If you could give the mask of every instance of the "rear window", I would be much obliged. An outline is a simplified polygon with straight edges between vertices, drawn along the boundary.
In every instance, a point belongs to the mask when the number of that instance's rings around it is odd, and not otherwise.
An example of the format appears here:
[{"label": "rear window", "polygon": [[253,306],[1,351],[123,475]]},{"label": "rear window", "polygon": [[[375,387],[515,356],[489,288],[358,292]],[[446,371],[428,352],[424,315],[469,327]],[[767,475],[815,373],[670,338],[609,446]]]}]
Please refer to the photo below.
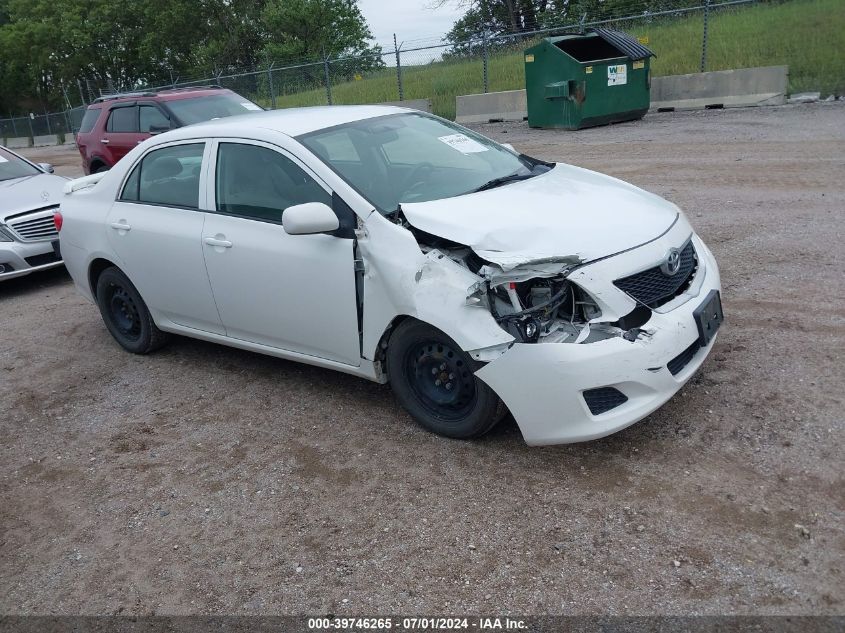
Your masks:
[{"label": "rear window", "polygon": [[248,113],[262,110],[262,108],[245,98],[233,93],[225,93],[184,99],[177,99],[165,101],[166,105],[183,125],[187,125],[209,120]]},{"label": "rear window", "polygon": [[86,110],[80,125],[79,132],[84,134],[91,132],[101,112],[101,108],[93,108]]}]

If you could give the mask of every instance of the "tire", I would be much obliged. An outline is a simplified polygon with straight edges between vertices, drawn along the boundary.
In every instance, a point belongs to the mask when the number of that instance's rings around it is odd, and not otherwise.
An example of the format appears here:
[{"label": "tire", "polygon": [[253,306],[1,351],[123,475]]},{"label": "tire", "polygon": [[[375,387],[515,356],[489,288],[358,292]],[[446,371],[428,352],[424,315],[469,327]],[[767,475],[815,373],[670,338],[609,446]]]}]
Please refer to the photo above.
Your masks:
[{"label": "tire", "polygon": [[417,320],[406,320],[399,325],[390,338],[387,350],[387,368],[390,385],[402,407],[423,427],[437,434],[458,439],[477,438],[489,432],[501,418],[504,407],[495,392],[473,374],[482,364],[475,361],[450,338],[438,329]]},{"label": "tire", "polygon": [[137,290],[125,274],[116,267],[111,267],[104,270],[98,277],[96,291],[97,303],[106,327],[117,342],[126,350],[136,354],[147,354],[163,346],[168,340],[168,335],[157,328],[146,305]]}]

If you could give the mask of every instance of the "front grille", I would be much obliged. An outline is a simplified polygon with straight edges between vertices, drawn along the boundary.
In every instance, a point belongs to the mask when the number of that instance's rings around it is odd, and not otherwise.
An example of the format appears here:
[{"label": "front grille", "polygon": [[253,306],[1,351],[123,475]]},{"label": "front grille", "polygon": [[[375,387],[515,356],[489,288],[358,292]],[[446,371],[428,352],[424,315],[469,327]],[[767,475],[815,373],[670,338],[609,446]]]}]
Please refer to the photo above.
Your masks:
[{"label": "front grille", "polygon": [[686,367],[696,354],[698,350],[701,346],[699,340],[696,340],[687,348],[669,362],[667,366],[672,375],[676,375],[682,371]]},{"label": "front grille", "polygon": [[53,209],[20,216],[8,222],[8,226],[14,233],[19,238],[23,241],[46,241],[58,238],[58,233],[55,226],[53,218]]},{"label": "front grille", "polygon": [[60,261],[60,259],[55,252],[50,252],[42,254],[25,258],[25,260],[30,266],[34,267]]},{"label": "front grille", "polygon": [[657,266],[624,278],[613,281],[615,285],[639,302],[653,309],[669,301],[687,289],[693,278],[697,264],[697,256],[692,241],[689,241],[680,252],[680,268],[673,276],[668,276],[662,272],[661,267]]},{"label": "front grille", "polygon": [[583,396],[588,407],[593,415],[599,415],[619,406],[629,400],[622,392],[612,387],[603,387],[584,391]]}]

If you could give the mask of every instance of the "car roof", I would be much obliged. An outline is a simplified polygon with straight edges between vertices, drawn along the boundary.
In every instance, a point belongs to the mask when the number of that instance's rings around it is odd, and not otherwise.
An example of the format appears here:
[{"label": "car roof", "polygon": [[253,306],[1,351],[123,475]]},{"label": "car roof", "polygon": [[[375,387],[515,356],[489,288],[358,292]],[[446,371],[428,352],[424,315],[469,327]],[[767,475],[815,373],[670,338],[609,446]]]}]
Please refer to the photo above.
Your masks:
[{"label": "car roof", "polygon": [[399,113],[420,113],[416,110],[393,106],[367,105],[357,106],[321,106],[283,109],[233,116],[185,126],[158,136],[162,141],[166,139],[171,140],[201,136],[231,136],[258,129],[274,131],[293,137],[351,122]]}]

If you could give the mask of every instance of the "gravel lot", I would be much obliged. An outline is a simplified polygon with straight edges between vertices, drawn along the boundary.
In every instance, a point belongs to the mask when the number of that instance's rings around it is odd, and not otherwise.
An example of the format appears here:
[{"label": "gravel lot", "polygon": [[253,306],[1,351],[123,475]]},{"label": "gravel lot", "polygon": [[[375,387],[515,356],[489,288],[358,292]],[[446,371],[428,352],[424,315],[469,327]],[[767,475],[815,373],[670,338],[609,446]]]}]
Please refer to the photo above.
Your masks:
[{"label": "gravel lot", "polygon": [[[95,308],[77,295],[63,270],[27,277],[0,285],[0,614],[385,613],[837,614],[845,611],[845,455],[843,449],[845,374],[845,234],[845,103],[651,115],[639,122],[573,133],[529,130],[525,124],[490,124],[478,129],[529,154],[601,170],[666,196],[685,210],[722,265],[726,322],[712,356],[684,390],[654,415],[616,436],[581,445],[529,449],[511,421],[481,441],[458,442],[426,434],[398,408],[388,388],[340,374],[184,338],[148,358],[126,354],[109,337]],[[74,148],[43,148],[24,153],[56,164],[64,175],[80,174]]]}]

